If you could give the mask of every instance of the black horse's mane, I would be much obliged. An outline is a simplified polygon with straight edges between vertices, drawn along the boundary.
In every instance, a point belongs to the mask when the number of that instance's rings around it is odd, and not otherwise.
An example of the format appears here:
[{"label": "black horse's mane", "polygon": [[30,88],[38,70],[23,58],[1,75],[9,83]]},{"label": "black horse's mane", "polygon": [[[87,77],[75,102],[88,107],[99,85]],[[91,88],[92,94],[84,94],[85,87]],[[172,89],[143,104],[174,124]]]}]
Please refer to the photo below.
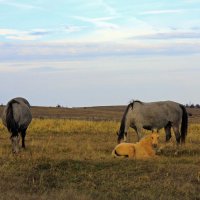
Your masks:
[{"label": "black horse's mane", "polygon": [[119,136],[122,134],[124,134],[125,125],[126,117],[128,111],[131,106],[131,109],[133,109],[135,103],[139,103],[142,104],[144,103],[138,100],[132,100],[127,106],[122,118],[120,127]]},{"label": "black horse's mane", "polygon": [[139,100],[132,100],[128,105],[128,107],[131,103],[133,107],[134,103],[138,103],[143,104],[143,102]]},{"label": "black horse's mane", "polygon": [[127,107],[124,114],[126,116],[127,113],[130,107],[133,109],[135,103],[138,103],[142,104],[144,103],[138,100],[132,100],[127,106]]}]

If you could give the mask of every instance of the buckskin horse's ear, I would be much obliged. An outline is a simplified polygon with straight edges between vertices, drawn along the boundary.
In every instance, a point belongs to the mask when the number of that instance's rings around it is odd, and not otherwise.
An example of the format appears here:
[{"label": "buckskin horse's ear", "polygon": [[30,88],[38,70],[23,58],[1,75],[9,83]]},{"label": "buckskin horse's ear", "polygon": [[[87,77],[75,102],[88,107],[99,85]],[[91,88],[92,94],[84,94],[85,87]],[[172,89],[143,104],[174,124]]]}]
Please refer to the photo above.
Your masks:
[{"label": "buckskin horse's ear", "polygon": [[116,133],[118,135],[119,135],[117,130]]}]

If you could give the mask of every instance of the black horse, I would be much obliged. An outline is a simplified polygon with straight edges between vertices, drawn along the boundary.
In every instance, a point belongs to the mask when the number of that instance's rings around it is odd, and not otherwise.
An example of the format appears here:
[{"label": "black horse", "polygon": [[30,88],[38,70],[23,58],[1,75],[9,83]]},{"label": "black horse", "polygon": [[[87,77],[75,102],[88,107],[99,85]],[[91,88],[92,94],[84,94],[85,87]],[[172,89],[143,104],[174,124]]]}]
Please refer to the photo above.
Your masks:
[{"label": "black horse", "polygon": [[139,101],[132,101],[127,107],[125,111],[121,121],[121,125],[118,134],[118,142],[119,144],[122,138],[126,141],[127,132],[129,127],[133,128],[136,131],[139,141],[141,138],[142,129],[153,130],[158,130],[164,127],[166,134],[166,142],[171,138],[171,129],[172,127],[176,137],[177,143],[185,143],[185,139],[187,134],[188,122],[188,115],[186,110],[184,106],[178,103],[171,101],[165,101],[146,103]]},{"label": "black horse", "polygon": [[20,141],[19,133],[21,133],[22,141],[22,148],[25,148],[25,141],[26,131],[32,119],[31,111],[30,110],[30,106],[29,102],[25,99],[21,97],[17,97],[9,101],[6,106],[3,112],[2,119],[3,123],[11,134],[12,149],[14,153],[18,153],[19,151],[19,139]]}]

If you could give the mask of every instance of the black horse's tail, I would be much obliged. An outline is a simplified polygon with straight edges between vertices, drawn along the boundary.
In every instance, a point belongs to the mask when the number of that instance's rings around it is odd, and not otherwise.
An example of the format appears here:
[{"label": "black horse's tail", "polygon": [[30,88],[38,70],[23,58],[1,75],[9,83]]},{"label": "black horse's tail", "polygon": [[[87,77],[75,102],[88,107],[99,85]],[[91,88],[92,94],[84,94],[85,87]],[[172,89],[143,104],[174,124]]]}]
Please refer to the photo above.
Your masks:
[{"label": "black horse's tail", "polygon": [[188,116],[185,106],[181,105],[180,106],[183,112],[182,117],[181,132],[181,143],[185,143],[185,139],[187,135],[188,123]]},{"label": "black horse's tail", "polygon": [[13,103],[18,103],[19,105],[19,102],[15,100],[10,100],[12,101],[8,102],[7,106],[6,117],[6,123],[8,131],[12,133],[12,135],[17,135],[18,133],[18,129],[19,129],[18,125],[15,120],[14,118],[13,109]]}]

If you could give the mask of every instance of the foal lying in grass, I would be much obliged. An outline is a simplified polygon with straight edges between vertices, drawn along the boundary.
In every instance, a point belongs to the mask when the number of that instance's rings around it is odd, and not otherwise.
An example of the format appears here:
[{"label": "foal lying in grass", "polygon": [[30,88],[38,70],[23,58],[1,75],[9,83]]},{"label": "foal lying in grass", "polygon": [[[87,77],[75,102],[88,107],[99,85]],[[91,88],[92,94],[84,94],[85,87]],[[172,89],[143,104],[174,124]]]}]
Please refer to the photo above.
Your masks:
[{"label": "foal lying in grass", "polygon": [[134,144],[135,143],[121,143],[116,146],[112,152],[112,156],[115,157],[125,157],[137,159],[146,159],[154,157],[155,159],[156,155],[154,148],[156,148],[158,144],[158,141],[159,137],[158,133],[153,133],[143,138],[138,142]]}]

